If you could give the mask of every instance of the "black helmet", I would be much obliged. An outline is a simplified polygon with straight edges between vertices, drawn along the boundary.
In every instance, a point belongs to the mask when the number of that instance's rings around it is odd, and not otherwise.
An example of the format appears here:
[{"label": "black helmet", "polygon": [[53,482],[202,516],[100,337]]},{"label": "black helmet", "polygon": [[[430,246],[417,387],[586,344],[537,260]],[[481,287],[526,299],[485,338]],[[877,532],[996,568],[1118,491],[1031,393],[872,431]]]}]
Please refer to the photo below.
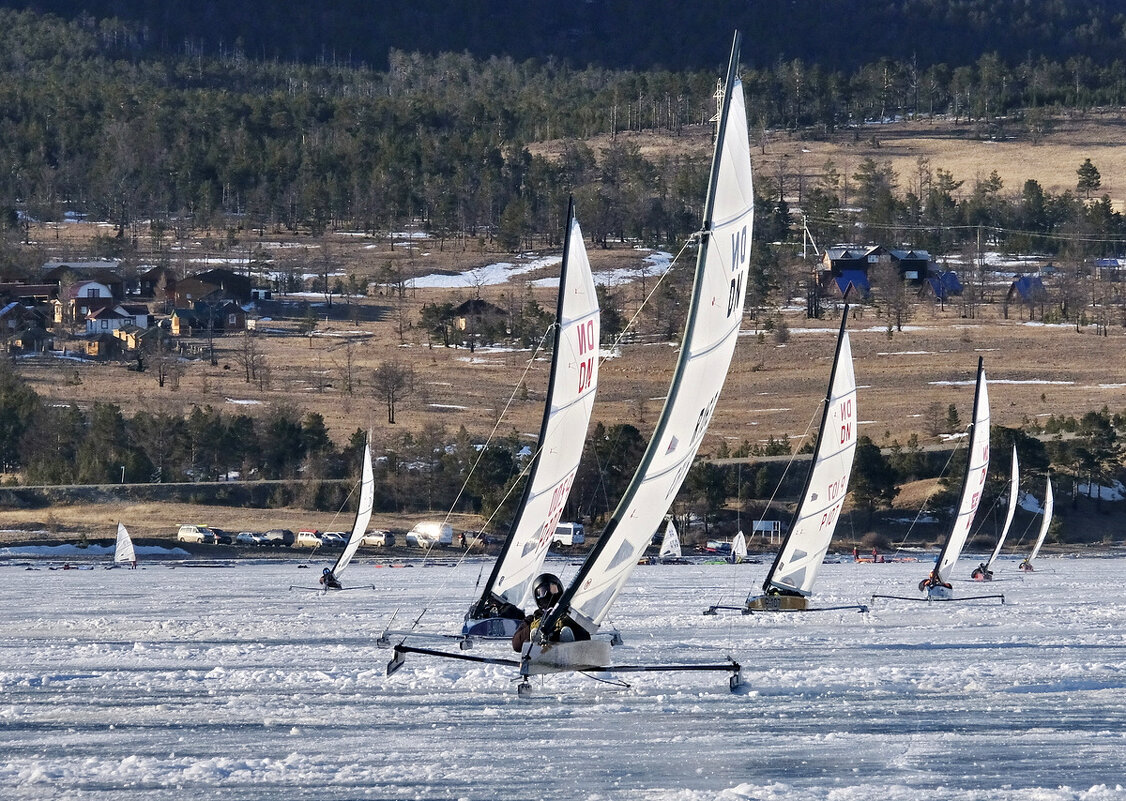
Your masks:
[{"label": "black helmet", "polygon": [[331,574],[331,569],[327,567],[324,567],[322,573],[327,576]]},{"label": "black helmet", "polygon": [[548,609],[555,605],[564,592],[561,580],[552,573],[543,573],[534,580],[532,594],[537,607],[542,610]]}]

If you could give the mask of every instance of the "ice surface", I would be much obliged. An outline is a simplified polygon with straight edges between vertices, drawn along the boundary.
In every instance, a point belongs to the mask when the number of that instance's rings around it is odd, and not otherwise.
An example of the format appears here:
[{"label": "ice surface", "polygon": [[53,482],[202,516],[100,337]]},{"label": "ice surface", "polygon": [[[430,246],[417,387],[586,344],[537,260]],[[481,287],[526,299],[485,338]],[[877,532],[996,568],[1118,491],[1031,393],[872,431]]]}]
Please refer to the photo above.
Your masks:
[{"label": "ice surface", "polygon": [[[640,566],[616,604],[613,622],[627,641],[614,652],[618,664],[720,662],[729,653],[742,663],[749,693],[730,694],[723,673],[618,674],[633,686],[626,690],[573,674],[536,679],[532,698],[518,699],[510,668],[411,656],[395,676],[384,675],[389,654],[374,639],[392,618],[404,629],[427,607],[420,629],[456,631],[485,562],[449,567],[378,567],[366,557],[349,570],[350,582],[378,587],[329,595],[287,588],[313,584],[320,565],[301,571],[296,562],[242,563],[211,569],[150,563],[139,570],[48,571],[10,562],[0,568],[0,799],[199,800],[212,799],[672,799],[676,801],[961,799],[1044,801],[1123,799],[1126,758],[1126,559],[1042,559],[1035,574],[1021,576],[1014,560],[1001,560],[993,584],[955,581],[956,595],[1004,592],[1007,604],[876,601],[869,612],[702,617],[706,604],[739,602],[759,584],[768,565]],[[924,562],[824,565],[815,599],[820,605],[866,601],[874,591],[916,596],[915,585],[930,567]],[[507,646],[480,645],[469,653],[507,655]],[[565,577],[577,569],[567,560],[548,567]],[[955,571],[967,576],[977,557],[967,555]]]}]

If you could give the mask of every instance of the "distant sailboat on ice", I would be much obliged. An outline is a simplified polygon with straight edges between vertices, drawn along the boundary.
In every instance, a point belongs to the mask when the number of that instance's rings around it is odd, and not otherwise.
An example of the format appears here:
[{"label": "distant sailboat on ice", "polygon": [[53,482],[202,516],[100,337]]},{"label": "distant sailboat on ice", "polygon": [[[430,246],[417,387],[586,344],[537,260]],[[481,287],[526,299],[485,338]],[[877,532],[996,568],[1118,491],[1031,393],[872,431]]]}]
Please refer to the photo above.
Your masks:
[{"label": "distant sailboat on ice", "polygon": [[731,563],[738,564],[747,561],[748,555],[746,540],[744,533],[740,529],[732,541],[730,559]]},{"label": "distant sailboat on ice", "polygon": [[[850,341],[846,328],[848,309],[846,305],[843,313],[820,426],[800,503],[791,526],[763,583],[761,592],[751,593],[746,600],[742,612],[769,611],[806,611],[818,572],[830,545],[848,489],[857,442],[856,384]],[[732,608],[716,605],[706,610],[705,615]],[[861,605],[855,605],[862,611],[867,609]]]},{"label": "distant sailboat on ice", "polygon": [[[339,579],[353,559],[365,535],[373,513],[375,488],[370,439],[370,433],[365,441],[359,486],[360,490],[356,513],[348,540],[333,566],[324,568],[319,578],[317,587],[299,587],[291,584],[290,589],[323,590],[345,590]],[[374,589],[374,585],[362,585],[351,589]]]},{"label": "distant sailboat on ice", "polygon": [[678,532],[671,517],[666,526],[659,552],[659,560],[666,563],[670,560],[680,560],[682,556],[681,544]]},{"label": "distant sailboat on ice", "polygon": [[134,545],[128,531],[123,523],[118,522],[118,527],[115,547],[114,564],[118,566],[128,565],[132,569],[136,568],[137,562]]},{"label": "distant sailboat on ice", "polygon": [[1053,518],[1054,508],[1054,495],[1051,481],[1048,477],[1046,485],[1046,491],[1041,523],[1038,536],[1030,555],[1020,563],[1019,568],[1026,572],[1035,572],[1032,564],[1045,540]]},{"label": "distant sailboat on ice", "polygon": [[[990,415],[987,382],[982,358],[979,356],[972,420],[970,428],[965,471],[954,521],[943,547],[929,576],[919,582],[918,589],[926,594],[925,600],[949,601],[954,600],[950,578],[970,532],[983,492],[989,464],[990,451],[989,447]],[[971,600],[984,597],[1005,599],[1001,595],[967,597],[959,600]]]},{"label": "distant sailboat on ice", "polygon": [[993,577],[992,565],[998,557],[1005,541],[1015,515],[1019,492],[1019,473],[1017,452],[1015,444],[1012,449],[1011,466],[1011,474],[1009,488],[1009,495],[1005,522],[996,544],[988,559],[973,570],[971,575],[974,580],[981,581],[990,581]]}]

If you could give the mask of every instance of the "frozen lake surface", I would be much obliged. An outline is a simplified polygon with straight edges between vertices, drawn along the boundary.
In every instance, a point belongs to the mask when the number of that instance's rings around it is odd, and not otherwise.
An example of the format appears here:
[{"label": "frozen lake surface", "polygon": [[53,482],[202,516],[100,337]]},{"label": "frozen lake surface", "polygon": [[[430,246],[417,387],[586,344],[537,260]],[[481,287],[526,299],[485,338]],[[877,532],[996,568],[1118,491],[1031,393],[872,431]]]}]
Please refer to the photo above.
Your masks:
[{"label": "frozen lake surface", "polygon": [[[13,564],[0,567],[0,799],[197,800],[209,799],[673,799],[677,801],[915,799],[1126,799],[1126,559],[1039,559],[1040,572],[1022,579],[1013,561],[1002,561],[992,586],[959,581],[955,593],[1004,592],[1007,602],[942,603],[875,601],[868,612],[702,617],[711,602],[736,602],[761,581],[767,565],[640,566],[618,601],[613,621],[627,641],[614,651],[617,663],[741,661],[749,692],[731,694],[724,673],[624,675],[628,690],[572,674],[535,680],[532,698],[517,698],[512,668],[412,657],[394,677],[384,675],[390,653],[373,642],[397,610],[396,626],[406,626],[426,606],[422,629],[456,630],[484,563],[451,567],[377,568],[366,558],[346,573],[345,584],[374,584],[378,589],[331,594],[287,590],[291,583],[311,584],[320,569],[298,570],[296,562],[248,563],[212,569],[147,564],[143,570],[35,571]],[[873,592],[913,595],[929,564],[844,564],[823,567],[817,600],[824,604],[867,601]],[[511,656],[506,646],[479,646],[470,653]],[[955,570],[967,576],[976,559],[967,556]],[[552,568],[565,576],[576,568],[559,561]]]}]

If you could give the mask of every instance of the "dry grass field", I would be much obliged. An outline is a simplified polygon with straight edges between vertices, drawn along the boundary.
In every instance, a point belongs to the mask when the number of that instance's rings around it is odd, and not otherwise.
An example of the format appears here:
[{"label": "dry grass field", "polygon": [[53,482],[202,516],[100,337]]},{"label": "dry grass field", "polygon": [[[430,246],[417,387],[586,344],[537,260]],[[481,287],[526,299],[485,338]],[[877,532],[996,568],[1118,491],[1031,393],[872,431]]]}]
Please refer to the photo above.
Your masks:
[{"label": "dry grass field", "polygon": [[[417,325],[419,308],[426,302],[469,299],[476,294],[502,306],[531,296],[553,310],[554,290],[528,282],[558,274],[558,264],[529,272],[507,284],[408,289],[405,297],[378,296],[314,307],[319,322],[312,337],[296,334],[304,303],[323,303],[323,297],[281,298],[258,341],[271,369],[268,386],[245,382],[237,362],[242,336],[217,338],[217,366],[203,359],[189,363],[178,387],[158,387],[154,374],[129,372],[122,366],[54,358],[21,359],[18,369],[50,403],[113,401],[130,414],[143,409],[185,412],[195,403],[250,414],[267,404],[289,404],[322,414],[339,444],[358,428],[372,428],[377,448],[428,423],[438,423],[452,434],[463,425],[478,439],[488,434],[511,399],[499,430],[531,435],[538,430],[549,363],[525,350],[432,348]],[[944,309],[922,301],[903,332],[891,332],[873,308],[856,308],[851,324],[863,432],[882,445],[917,434],[924,443],[931,441],[926,411],[932,403],[956,404],[963,420],[969,418],[977,356],[985,358],[995,425],[1019,426],[1026,421],[1101,409],[1126,410],[1126,332],[1119,324],[1104,338],[1089,330],[1025,323],[1016,307],[1003,319],[1000,304],[985,305],[973,319],[963,319],[956,303]],[[846,133],[831,141],[795,141],[772,135],[752,156],[760,173],[771,174],[784,159],[805,163],[809,181],[828,159],[846,173],[867,156],[892,162],[905,185],[920,156],[968,181],[995,168],[1014,193],[1026,178],[1037,178],[1048,192],[1074,188],[1076,167],[1088,156],[1101,168],[1105,189],[1120,206],[1126,205],[1126,129],[1119,114],[1060,121],[1042,143],[976,141],[954,124],[922,123],[881,126],[855,141]],[[816,425],[840,315],[832,308],[822,321],[805,320],[804,305],[772,310],[758,321],[747,319],[729,378],[701,452],[714,453],[723,439],[731,446],[783,436],[799,437]],[[331,261],[334,272],[369,277],[390,262],[411,276],[461,272],[513,257],[484,250],[480,242],[397,241],[331,233],[319,238],[251,235],[230,246],[217,237],[192,240],[178,256],[188,268],[216,258],[244,258],[256,246],[267,245],[277,260],[301,267]],[[623,343],[603,364],[594,420],[631,423],[648,432],[658,416],[675,361],[677,344],[647,334]],[[97,528],[119,518],[131,520],[144,532],[169,531],[179,520],[198,519],[227,528],[315,525],[323,529],[347,527],[297,510],[262,511],[102,505],[51,509],[52,520],[62,529]],[[371,372],[388,359],[408,362],[416,371],[416,390],[397,408],[397,423],[389,426],[383,404],[372,391]],[[32,229],[45,255],[53,258],[75,251],[76,239],[102,231],[92,224]],[[595,272],[638,268],[648,252],[625,246],[589,252]],[[696,131],[676,139],[637,136],[641,148],[708,148],[706,132]],[[0,511],[0,529],[43,520],[44,512]],[[785,344],[755,330],[767,317],[787,322],[791,335]],[[642,292],[637,283],[618,289],[629,311],[635,308]],[[344,392],[351,340],[353,393]],[[691,272],[695,262],[684,256],[674,269]],[[381,521],[401,529],[402,521]]]}]

